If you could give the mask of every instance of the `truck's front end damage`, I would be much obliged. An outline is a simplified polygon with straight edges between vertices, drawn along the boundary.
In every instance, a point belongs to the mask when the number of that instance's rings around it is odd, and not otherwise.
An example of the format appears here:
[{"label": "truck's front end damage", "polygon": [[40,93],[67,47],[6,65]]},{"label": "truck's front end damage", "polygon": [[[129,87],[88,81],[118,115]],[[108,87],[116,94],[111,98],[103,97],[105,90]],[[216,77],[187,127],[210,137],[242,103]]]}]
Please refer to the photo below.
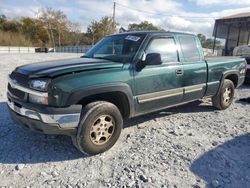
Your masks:
[{"label": "truck's front end damage", "polygon": [[[47,134],[68,134],[66,135],[74,134],[78,125],[82,106],[80,105],[75,105],[63,108],[53,107],[48,107],[48,93],[46,90],[42,91],[35,90],[30,88],[30,82],[29,77],[25,75],[14,71],[9,77],[7,97],[8,97],[8,104],[10,112],[12,118],[17,124],[35,131],[40,132]],[[45,84],[40,82],[36,87],[40,87]],[[36,85],[33,83],[34,87]]]}]

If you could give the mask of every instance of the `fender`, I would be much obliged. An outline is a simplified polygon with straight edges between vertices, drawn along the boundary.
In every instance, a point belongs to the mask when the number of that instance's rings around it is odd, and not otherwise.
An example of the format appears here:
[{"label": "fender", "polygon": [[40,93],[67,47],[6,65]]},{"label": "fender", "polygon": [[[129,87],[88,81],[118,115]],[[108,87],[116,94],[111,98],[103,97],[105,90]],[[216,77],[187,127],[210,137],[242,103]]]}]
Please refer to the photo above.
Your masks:
[{"label": "fender", "polygon": [[224,83],[225,78],[229,75],[234,75],[232,74],[237,75],[239,81],[240,74],[239,71],[233,70],[229,70],[231,71],[227,71],[223,73],[220,81],[220,85],[218,90],[216,94],[217,96],[222,87]]},{"label": "fender", "polygon": [[76,91],[70,94],[69,99],[68,97],[66,105],[73,105],[80,101],[79,100],[92,95],[101,94],[111,92],[120,92],[124,94],[125,94],[129,103],[130,111],[130,116],[134,116],[133,115],[135,111],[134,103],[134,99],[132,91],[129,85],[124,83],[114,83],[110,84],[106,84],[88,87],[87,87],[82,90]]}]

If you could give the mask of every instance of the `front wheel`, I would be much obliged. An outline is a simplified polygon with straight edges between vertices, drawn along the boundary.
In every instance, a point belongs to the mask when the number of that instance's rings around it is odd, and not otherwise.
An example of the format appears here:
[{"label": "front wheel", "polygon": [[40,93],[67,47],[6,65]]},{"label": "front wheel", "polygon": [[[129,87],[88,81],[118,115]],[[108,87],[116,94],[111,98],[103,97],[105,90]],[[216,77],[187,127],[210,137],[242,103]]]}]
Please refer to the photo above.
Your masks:
[{"label": "front wheel", "polygon": [[90,155],[94,155],[105,151],[109,149],[115,144],[119,137],[123,126],[123,119],[121,114],[118,108],[114,104],[107,102],[101,101],[97,101],[99,102],[94,102],[89,104],[84,107],[78,129],[77,135],[74,142],[75,146],[82,152]]},{"label": "front wheel", "polygon": [[227,108],[232,104],[234,95],[235,89],[233,82],[231,80],[225,79],[223,85],[220,90],[216,96],[212,97],[212,102],[213,106],[221,110],[223,110]]}]

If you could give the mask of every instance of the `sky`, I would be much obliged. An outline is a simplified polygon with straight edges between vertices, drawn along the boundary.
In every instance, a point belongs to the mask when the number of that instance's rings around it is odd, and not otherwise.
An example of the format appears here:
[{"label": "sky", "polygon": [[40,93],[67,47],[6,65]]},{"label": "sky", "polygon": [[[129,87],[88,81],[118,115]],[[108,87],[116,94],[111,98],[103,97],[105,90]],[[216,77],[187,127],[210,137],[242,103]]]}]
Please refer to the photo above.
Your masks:
[{"label": "sky", "polygon": [[[193,33],[195,34],[202,33],[211,38],[215,19],[243,12],[250,12],[250,0],[116,0],[116,20],[119,24],[119,27],[124,27],[126,30],[129,23],[138,23],[146,20],[163,29],[173,31],[177,31]],[[72,22],[76,22],[80,24],[83,32],[85,32],[87,27],[92,20],[99,20],[105,16],[112,16],[114,1],[110,0],[44,0],[0,0],[0,15],[3,14],[10,18],[17,18],[23,16],[27,16],[36,17],[39,9],[43,7],[49,7],[62,10]]]}]

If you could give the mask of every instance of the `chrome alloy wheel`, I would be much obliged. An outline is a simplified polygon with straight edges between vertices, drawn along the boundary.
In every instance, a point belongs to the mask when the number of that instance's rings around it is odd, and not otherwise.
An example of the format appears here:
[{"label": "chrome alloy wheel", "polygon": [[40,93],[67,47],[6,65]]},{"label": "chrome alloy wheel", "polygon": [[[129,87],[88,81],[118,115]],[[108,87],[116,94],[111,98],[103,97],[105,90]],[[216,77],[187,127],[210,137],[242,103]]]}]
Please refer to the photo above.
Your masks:
[{"label": "chrome alloy wheel", "polygon": [[91,127],[90,134],[90,138],[92,142],[96,145],[102,145],[106,143],[112,136],[114,132],[115,127],[115,123],[113,118],[109,115],[102,115],[96,119]]},{"label": "chrome alloy wheel", "polygon": [[228,104],[229,103],[230,103],[232,95],[232,91],[231,88],[227,88],[229,87],[225,88],[223,95],[223,101]]}]

